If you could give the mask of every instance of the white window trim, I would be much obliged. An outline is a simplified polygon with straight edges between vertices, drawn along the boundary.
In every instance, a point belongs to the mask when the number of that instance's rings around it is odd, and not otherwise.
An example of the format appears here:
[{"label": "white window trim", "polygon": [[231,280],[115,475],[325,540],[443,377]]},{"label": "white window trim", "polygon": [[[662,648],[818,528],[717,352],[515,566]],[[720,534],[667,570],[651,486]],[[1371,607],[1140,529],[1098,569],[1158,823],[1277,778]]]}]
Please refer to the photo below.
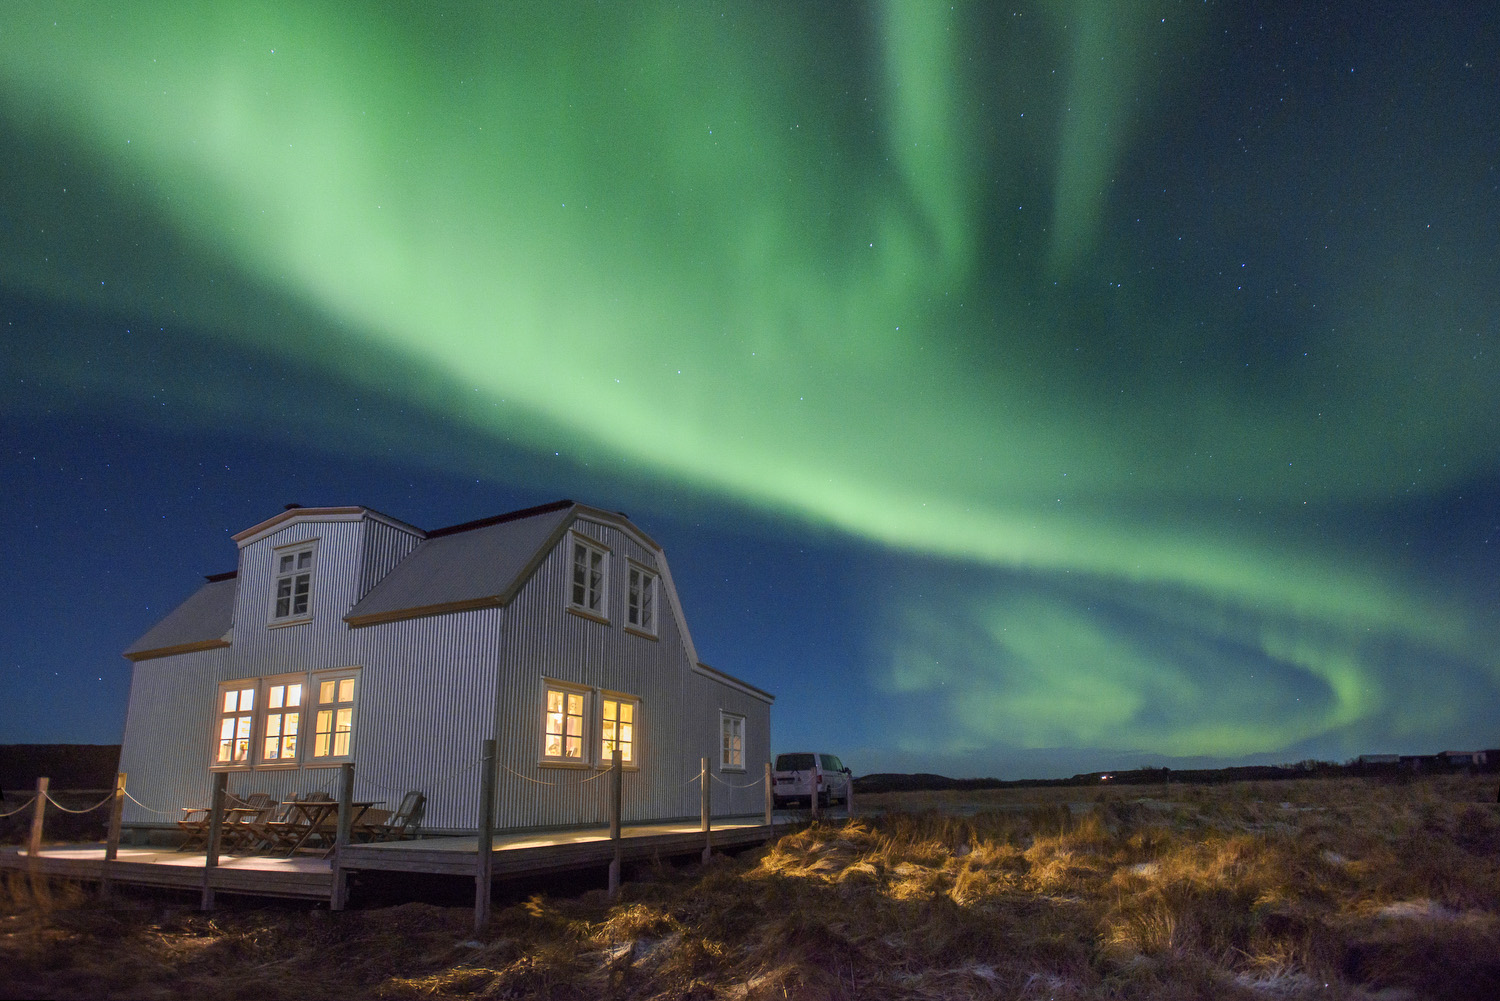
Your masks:
[{"label": "white window trim", "polygon": [[[266,677],[259,680],[257,716],[254,734],[254,760],[257,768],[272,769],[284,769],[298,767],[306,753],[305,749],[311,697],[309,677],[306,673],[292,674]],[[265,753],[265,743],[269,736],[268,731],[270,717],[279,714],[282,718],[281,725],[284,731],[285,717],[292,712],[296,712],[298,718],[295,751],[289,758],[266,758]],[[301,685],[300,705],[293,709],[285,706],[274,708],[270,705],[270,694],[272,687]]]},{"label": "white window trim", "polygon": [[606,755],[603,748],[604,740],[604,702],[609,701],[632,706],[631,760],[622,761],[622,769],[628,771],[639,770],[642,756],[642,739],[641,698],[631,694],[597,689],[598,693],[598,708],[595,714],[598,720],[599,733],[594,743],[594,749],[597,755],[595,763],[597,767],[606,769],[612,767],[612,754]]},{"label": "white window trim", "polygon": [[[334,766],[356,760],[362,683],[360,668],[345,668],[328,671],[310,672],[304,702],[307,713],[306,726],[303,733],[305,750],[301,755],[303,767],[317,767]],[[350,678],[354,681],[352,698],[347,704],[350,711],[349,745],[347,754],[317,755],[318,717],[326,705],[335,714],[332,721],[334,728],[330,733],[330,751],[337,732],[337,711],[346,704],[338,698],[338,682]],[[321,702],[320,687],[324,682],[335,682],[335,702]]]},{"label": "white window trim", "polygon": [[[746,756],[746,718],[744,714],[728,712],[721,710],[720,717],[719,743],[720,747],[720,772],[746,772],[745,762]],[[723,740],[725,723],[737,724],[739,743],[740,762],[736,765],[726,758]]]},{"label": "white window trim", "polygon": [[[645,638],[657,639],[660,619],[660,601],[659,574],[650,568],[633,560],[627,560],[626,583],[626,606],[624,614],[624,626],[626,631]],[[634,624],[630,620],[632,610],[630,576],[637,573],[646,584],[642,589],[643,596],[649,594],[649,606],[652,618],[649,625]]]},{"label": "white window trim", "polygon": [[[610,548],[591,536],[572,531],[569,536],[570,541],[567,552],[566,592],[565,597],[568,610],[579,615],[605,624],[609,623],[610,573]],[[581,545],[587,554],[600,556],[600,576],[597,609],[588,604],[589,590],[586,581],[583,603],[576,602],[574,596],[577,550]]]},{"label": "white window trim", "polygon": [[[236,679],[219,683],[216,692],[209,755],[209,771],[280,770],[299,768],[335,766],[356,760],[363,670],[358,666],[333,670]],[[349,705],[351,716],[349,754],[314,757],[319,687],[323,681],[338,681],[347,678],[354,679],[353,699]],[[303,691],[298,722],[297,748],[293,757],[285,759],[268,759],[263,756],[269,715],[285,710],[269,708],[269,693],[272,686],[302,683]],[[223,719],[230,716],[239,717],[248,715],[242,711],[224,713],[224,695],[229,690],[253,690],[248,756],[245,761],[221,763],[218,759]]]},{"label": "white window trim", "polygon": [[[546,767],[585,768],[590,766],[590,748],[593,737],[590,722],[593,712],[595,690],[585,686],[544,677],[539,702],[539,723],[538,764]],[[562,692],[565,698],[569,695],[580,695],[583,700],[580,729],[581,754],[576,757],[546,755],[548,704],[548,694],[553,691]],[[566,724],[565,720],[562,735],[566,749]]]},{"label": "white window trim", "polygon": [[[238,771],[252,769],[255,761],[256,740],[258,735],[258,707],[260,703],[259,678],[249,678],[220,682],[216,688],[213,719],[210,736],[209,762],[211,771]],[[224,721],[234,719],[238,728],[238,721],[247,718],[250,722],[249,730],[246,736],[246,757],[242,760],[235,760],[231,751],[231,761],[222,761],[219,755],[224,737],[222,729]],[[236,709],[231,712],[225,709],[226,695],[232,691],[236,693]],[[248,711],[240,707],[244,692],[251,692],[251,707]],[[236,735],[228,739],[237,742],[240,738]]]},{"label": "white window trim", "polygon": [[[318,540],[308,540],[272,549],[271,584],[269,626],[276,627],[310,622],[314,616],[313,588],[318,574]],[[296,578],[302,575],[296,564],[298,556],[305,552],[311,554],[310,564],[305,571],[308,581],[307,607],[304,612],[298,613],[292,610],[292,603],[295,599]],[[292,581],[287,615],[277,615],[277,608],[281,583],[284,579]],[[294,557],[294,565],[291,571],[284,573],[279,569],[280,561],[287,556]]]}]

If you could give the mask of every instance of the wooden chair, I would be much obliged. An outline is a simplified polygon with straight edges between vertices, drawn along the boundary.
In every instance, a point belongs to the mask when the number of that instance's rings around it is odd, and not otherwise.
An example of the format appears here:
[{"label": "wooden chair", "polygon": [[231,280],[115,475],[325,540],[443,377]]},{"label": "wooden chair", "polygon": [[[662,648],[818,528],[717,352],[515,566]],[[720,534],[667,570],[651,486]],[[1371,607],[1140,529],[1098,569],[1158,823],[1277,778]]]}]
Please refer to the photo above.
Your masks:
[{"label": "wooden chair", "polygon": [[368,808],[361,816],[358,823],[352,828],[351,835],[353,840],[366,842],[378,840],[388,820],[393,815],[392,811],[376,808]]},{"label": "wooden chair", "polygon": [[[199,847],[206,848],[212,824],[212,807],[185,808],[185,817],[175,823],[184,834],[184,840],[176,850],[183,851]],[[224,804],[226,819],[221,832],[221,847],[234,842],[234,832],[229,829],[239,825],[228,822],[229,811],[246,808],[252,805],[245,799],[226,793]],[[269,804],[271,798],[262,792],[250,796]]]},{"label": "wooden chair", "polygon": [[[425,793],[414,790],[406,793],[396,811],[380,823],[362,823],[360,827],[370,840],[395,840],[414,839],[419,836],[420,827],[425,811]],[[366,814],[372,814],[378,811],[370,810]]]}]

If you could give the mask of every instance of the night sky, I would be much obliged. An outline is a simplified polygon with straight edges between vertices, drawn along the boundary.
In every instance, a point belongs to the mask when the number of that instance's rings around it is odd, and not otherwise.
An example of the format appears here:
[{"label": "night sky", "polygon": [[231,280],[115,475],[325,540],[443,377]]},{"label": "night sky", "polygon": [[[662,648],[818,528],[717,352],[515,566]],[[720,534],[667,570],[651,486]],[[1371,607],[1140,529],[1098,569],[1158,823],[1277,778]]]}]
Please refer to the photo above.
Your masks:
[{"label": "night sky", "polygon": [[362,504],[429,529],[566,496],[626,513],[664,546],[701,656],[776,695],[772,749],[838,752],[857,772],[922,770],[1018,778],[1141,765],[1264,762],[1500,746],[1500,15],[1494,4],[893,3],[187,4],[33,2],[0,11],[0,371],[4,374],[0,523],[0,742],[116,742],[121,737],[131,670],[119,651],[237,555],[230,535],[297,504]]}]

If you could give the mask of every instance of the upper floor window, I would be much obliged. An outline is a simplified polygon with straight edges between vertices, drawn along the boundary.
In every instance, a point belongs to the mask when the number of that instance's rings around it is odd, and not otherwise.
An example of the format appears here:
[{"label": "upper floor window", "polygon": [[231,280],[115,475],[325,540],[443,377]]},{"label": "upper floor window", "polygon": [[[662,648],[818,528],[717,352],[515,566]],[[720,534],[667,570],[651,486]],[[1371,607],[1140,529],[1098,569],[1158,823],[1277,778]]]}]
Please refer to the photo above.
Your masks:
[{"label": "upper floor window", "polygon": [[315,542],[276,551],[276,573],[274,599],[271,621],[278,622],[309,618],[311,614],[310,607],[311,580],[315,569]]},{"label": "upper floor window", "polygon": [[656,621],[656,594],[657,580],[656,575],[645,569],[633,564],[629,566],[628,576],[626,623],[629,627],[654,636],[657,630]]},{"label": "upper floor window", "polygon": [[572,566],[569,600],[570,607],[589,613],[600,618],[606,618],[607,549],[573,535]]}]

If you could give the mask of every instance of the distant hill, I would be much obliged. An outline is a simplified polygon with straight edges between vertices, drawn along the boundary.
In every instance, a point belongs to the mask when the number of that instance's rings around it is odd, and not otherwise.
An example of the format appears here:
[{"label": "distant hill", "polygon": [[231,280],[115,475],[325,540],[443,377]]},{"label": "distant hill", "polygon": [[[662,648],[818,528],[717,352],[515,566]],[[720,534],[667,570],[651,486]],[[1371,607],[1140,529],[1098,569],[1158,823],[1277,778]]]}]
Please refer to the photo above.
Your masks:
[{"label": "distant hill", "polygon": [[40,776],[48,776],[52,789],[108,789],[113,787],[120,754],[120,745],[33,744],[0,745],[0,788],[9,796],[35,788],[36,779]]},{"label": "distant hill", "polygon": [[1271,781],[1313,777],[1385,776],[1395,778],[1417,774],[1438,774],[1457,771],[1500,772],[1500,750],[1488,750],[1484,765],[1456,764],[1439,755],[1404,755],[1397,761],[1374,762],[1355,760],[1344,764],[1310,760],[1294,764],[1239,766],[1216,769],[1187,769],[1149,768],[1077,774],[1066,779],[1004,780],[993,778],[973,778],[957,779],[930,773],[875,773],[854,779],[855,793],[964,790],[1034,787],[1124,785],[1179,783],[1210,784],[1243,781]]}]

